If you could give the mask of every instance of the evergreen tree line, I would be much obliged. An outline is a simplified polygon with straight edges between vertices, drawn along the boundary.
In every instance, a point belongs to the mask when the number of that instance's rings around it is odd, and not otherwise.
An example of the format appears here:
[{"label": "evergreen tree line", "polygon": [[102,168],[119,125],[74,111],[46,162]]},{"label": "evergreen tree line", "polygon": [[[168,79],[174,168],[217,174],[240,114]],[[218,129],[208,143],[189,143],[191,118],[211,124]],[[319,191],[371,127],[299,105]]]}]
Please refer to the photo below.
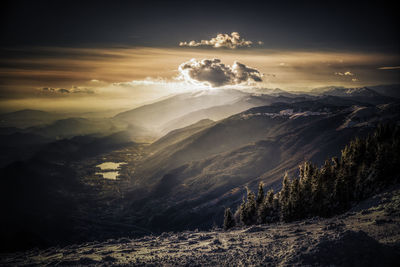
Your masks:
[{"label": "evergreen tree line", "polygon": [[305,162],[299,166],[299,176],[291,180],[286,172],[280,192],[274,193],[272,189],[265,194],[263,182],[259,183],[257,195],[247,188],[247,200],[245,197],[234,215],[228,207],[224,215],[224,228],[228,229],[236,225],[245,225],[260,224],[282,221],[286,222],[303,219],[315,216],[326,217],[341,213],[349,209],[353,203],[364,199],[399,181],[400,173],[400,127],[395,125],[379,125],[374,132],[363,139],[356,138],[347,145],[342,151],[340,159],[335,157],[327,161],[319,168],[310,162]]}]

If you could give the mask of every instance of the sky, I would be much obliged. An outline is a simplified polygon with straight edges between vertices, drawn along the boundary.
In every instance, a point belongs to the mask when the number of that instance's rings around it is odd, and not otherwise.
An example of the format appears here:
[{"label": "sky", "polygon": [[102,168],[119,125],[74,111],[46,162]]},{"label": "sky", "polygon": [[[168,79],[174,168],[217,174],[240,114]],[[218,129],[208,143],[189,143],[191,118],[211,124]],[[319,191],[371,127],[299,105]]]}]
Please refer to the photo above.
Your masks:
[{"label": "sky", "polygon": [[321,1],[317,2],[309,1],[10,1],[1,8],[0,67],[0,111],[30,108],[49,110],[81,110],[122,109],[137,106],[176,93],[199,89],[232,88],[278,88],[297,91],[332,85],[351,87],[400,83],[400,57],[399,26],[395,7],[388,1]]}]

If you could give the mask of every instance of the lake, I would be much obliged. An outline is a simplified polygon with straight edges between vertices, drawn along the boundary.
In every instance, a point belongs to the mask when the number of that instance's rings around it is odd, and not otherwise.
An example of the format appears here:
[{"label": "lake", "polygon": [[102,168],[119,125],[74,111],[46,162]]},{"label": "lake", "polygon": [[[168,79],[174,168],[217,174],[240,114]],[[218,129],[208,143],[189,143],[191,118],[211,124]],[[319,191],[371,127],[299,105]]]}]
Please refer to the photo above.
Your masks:
[{"label": "lake", "polygon": [[121,165],[123,164],[127,164],[124,162],[117,162],[119,163],[113,162],[105,162],[95,166],[101,169],[101,172],[96,172],[97,175],[101,175],[106,179],[116,180],[119,174],[119,170]]}]

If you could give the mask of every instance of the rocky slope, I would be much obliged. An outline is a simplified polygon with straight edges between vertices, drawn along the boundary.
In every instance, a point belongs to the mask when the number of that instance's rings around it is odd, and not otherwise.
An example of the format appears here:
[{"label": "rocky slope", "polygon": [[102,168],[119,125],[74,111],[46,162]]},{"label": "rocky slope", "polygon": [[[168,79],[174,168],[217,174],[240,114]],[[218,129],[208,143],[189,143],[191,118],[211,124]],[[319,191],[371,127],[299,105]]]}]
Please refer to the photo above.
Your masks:
[{"label": "rocky slope", "polygon": [[164,233],[159,236],[146,236],[139,239],[130,239],[124,238],[102,242],[93,242],[77,245],[71,245],[63,248],[55,247],[42,250],[35,249],[25,252],[1,255],[0,264],[5,266],[14,265],[20,266],[29,265],[75,265],[96,266],[103,265],[136,266],[172,265],[189,266],[313,266],[396,266],[400,258],[400,190],[398,186],[364,201],[355,206],[345,214],[328,219],[314,218],[299,222],[255,226],[244,228],[238,228],[228,231],[217,229],[207,232],[189,231],[177,233]]}]

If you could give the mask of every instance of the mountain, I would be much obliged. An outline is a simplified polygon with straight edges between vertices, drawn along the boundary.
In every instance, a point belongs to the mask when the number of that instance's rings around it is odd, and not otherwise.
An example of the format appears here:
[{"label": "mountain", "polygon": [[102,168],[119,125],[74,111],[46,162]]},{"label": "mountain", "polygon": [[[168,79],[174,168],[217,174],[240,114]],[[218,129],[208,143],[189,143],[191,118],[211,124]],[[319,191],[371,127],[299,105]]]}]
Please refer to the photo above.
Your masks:
[{"label": "mountain", "polygon": [[[290,116],[294,117],[294,114],[300,114],[297,118],[306,117],[306,120],[321,117],[325,118],[336,113],[338,111],[349,108],[349,106],[335,106],[316,101],[305,101],[307,102],[287,103],[275,103],[269,106],[265,106],[251,109],[223,120],[204,129],[200,132],[196,133],[166,149],[154,154],[145,161],[144,166],[148,165],[156,168],[147,168],[154,170],[162,170],[165,166],[176,167],[189,161],[203,159],[205,157],[235,149],[250,143],[275,137],[281,132],[280,128],[287,124],[292,128],[297,126],[296,124],[297,120],[289,120]],[[308,111],[313,116],[309,116],[304,112]],[[294,112],[291,116],[288,112]]]},{"label": "mountain", "polygon": [[368,88],[382,95],[399,99],[400,97],[400,86],[399,84],[395,84],[393,85],[387,85],[369,86]]},{"label": "mountain", "polygon": [[[297,133],[290,138],[304,138],[303,144],[309,141],[309,136],[313,136],[322,131],[339,135],[345,134],[338,131],[344,129],[360,129],[373,126],[380,122],[396,119],[399,113],[399,104],[387,104],[374,107],[364,106],[351,106],[327,104],[325,98],[317,101],[310,101],[291,103],[276,103],[269,106],[257,107],[210,125],[191,135],[186,133],[187,138],[167,145],[163,145],[166,149],[158,150],[151,154],[143,165],[145,169],[155,171],[165,170],[165,165],[169,168],[177,167],[191,161],[203,159],[213,155],[237,149],[248,144],[262,140],[281,139],[283,134]],[[328,128],[317,129],[313,132],[310,127],[304,128],[308,123],[326,123]],[[186,131],[186,127],[176,132],[182,133]],[[300,135],[299,130],[308,132]]]},{"label": "mountain", "polygon": [[191,112],[216,106],[231,103],[247,94],[238,90],[228,89],[220,89],[216,90],[206,90],[179,94],[158,102],[143,106],[118,114],[113,118],[116,120],[143,127],[153,130],[159,130],[159,127],[167,122],[175,119]]},{"label": "mountain", "polygon": [[230,116],[246,110],[253,107],[268,105],[278,102],[292,103],[294,102],[303,101],[309,98],[304,97],[289,97],[280,95],[256,94],[258,95],[251,94],[253,95],[246,95],[242,97],[233,103],[223,105],[215,106],[209,108],[197,110],[184,115],[173,120],[169,121],[162,126],[163,130],[162,132],[166,133],[172,130],[184,127],[203,119],[210,119],[216,121],[226,118]]},{"label": "mountain", "polygon": [[[350,92],[352,97],[327,95],[298,96],[281,95],[280,92],[268,94],[243,93],[236,90],[208,90],[176,95],[118,115],[112,118],[98,119],[71,118],[57,120],[48,124],[21,129],[1,127],[2,139],[1,145],[6,159],[23,160],[1,168],[0,172],[4,196],[2,208],[8,218],[1,234],[7,234],[8,240],[22,240],[29,241],[28,247],[44,244],[62,244],[107,239],[111,237],[193,229],[210,229],[213,224],[222,222],[224,207],[237,207],[249,186],[253,191],[260,180],[269,188],[279,189],[285,172],[292,175],[298,171],[298,165],[305,160],[310,160],[318,165],[322,164],[327,157],[338,156],[346,144],[355,137],[362,137],[368,134],[380,123],[398,123],[400,119],[400,104],[391,98],[382,98],[386,103],[363,102],[363,96],[371,100],[376,94],[369,95],[362,91]],[[97,165],[106,161],[127,163],[121,165],[119,180],[110,180],[99,178]],[[157,137],[151,129],[168,132],[150,144],[139,144],[136,138],[149,139]],[[16,153],[12,158],[14,148],[21,148],[26,154]],[[56,231],[59,223],[66,234]],[[58,206],[68,208],[64,214],[62,208],[58,210]],[[27,188],[37,189],[38,195]],[[156,124],[152,129],[153,119]],[[11,201],[6,201],[9,194]]]},{"label": "mountain", "polygon": [[333,96],[351,99],[357,101],[365,103],[374,104],[380,104],[387,103],[392,101],[396,101],[396,99],[392,99],[391,97],[385,96],[371,89],[366,87],[356,88],[332,87],[326,87],[322,88],[318,88],[311,91],[311,93],[328,96]]},{"label": "mountain", "polygon": [[320,87],[314,88],[308,93],[316,95],[314,94],[320,95],[324,93],[324,92],[333,91],[341,90],[345,90],[346,88],[342,86],[323,86],[325,87]]},{"label": "mountain", "polygon": [[42,125],[48,124],[53,122],[64,117],[62,114],[49,113],[44,111],[36,110],[24,109],[26,110],[22,110],[10,113],[0,114],[0,127],[10,127],[25,128]]},{"label": "mountain", "polygon": [[114,121],[126,123],[135,127],[140,127],[149,131],[148,135],[155,136],[161,136],[172,130],[185,127],[203,119],[208,119],[217,121],[246,110],[253,107],[269,105],[278,102],[291,103],[324,98],[323,101],[331,101],[335,104],[340,102],[344,105],[364,105],[369,104],[373,105],[385,103],[396,100],[379,94],[374,91],[367,88],[355,88],[328,87],[312,90],[313,95],[301,94],[294,94],[278,89],[261,89],[255,92],[247,91],[246,92],[230,89],[206,90],[175,95],[157,102],[142,106],[138,108],[118,114],[113,118]]},{"label": "mountain", "polygon": [[60,139],[65,138],[70,138],[75,136],[93,134],[105,135],[110,134],[114,132],[120,131],[123,127],[121,125],[108,119],[96,119],[74,118],[69,118],[65,119],[58,120],[50,124],[43,126],[37,126],[26,129],[29,132],[47,137]]},{"label": "mountain", "polygon": [[36,134],[13,131],[12,133],[0,134],[0,149],[2,152],[0,155],[0,166],[2,167],[7,165],[15,161],[22,160],[27,160],[37,152],[44,145],[54,141],[54,139],[41,136]]},{"label": "mountain", "polygon": [[335,104],[340,102],[344,105],[348,105],[351,103],[354,105],[381,104],[396,101],[395,99],[382,95],[366,87],[358,88],[332,87],[312,89],[311,94],[297,94],[291,93],[278,89],[262,89],[250,91],[240,91],[232,89],[205,90],[196,92],[184,93],[172,96],[168,98],[124,112],[120,113],[113,117],[114,121],[123,122],[136,127],[140,127],[149,131],[148,135],[157,136],[161,136],[172,130],[185,127],[203,119],[208,119],[217,121],[246,110],[253,107],[269,105],[278,102],[291,103],[324,98],[324,101],[331,101]]},{"label": "mountain", "polygon": [[[239,202],[245,185],[253,187],[261,180],[269,187],[277,189],[285,171],[295,172],[299,163],[305,160],[311,160],[319,165],[329,157],[339,155],[342,148],[355,136],[364,136],[379,123],[386,122],[400,121],[399,104],[382,105],[373,108],[354,106],[336,106],[317,101],[306,101],[294,103],[276,103],[269,106],[256,107],[218,122],[207,125],[185,138],[171,138],[173,131],[169,137],[174,141],[169,145],[165,143],[148,156],[137,169],[133,179],[149,188],[150,195],[141,200],[134,198],[128,212],[140,217],[152,214],[147,224],[160,230],[189,228],[201,225],[208,228],[224,206]],[[178,131],[181,137],[190,128]],[[361,115],[360,110],[369,110]],[[183,219],[187,217],[193,218],[190,221]]]},{"label": "mountain", "polygon": [[44,146],[34,155],[33,159],[38,159],[42,161],[54,163],[54,162],[75,161],[82,160],[86,158],[91,157],[107,152],[122,148],[126,146],[135,144],[132,140],[130,133],[126,131],[122,131],[106,136],[96,136],[90,135],[80,136],[76,136],[70,139],[64,139],[49,143]]},{"label": "mountain", "polygon": [[167,147],[177,143],[191,136],[213,124],[214,124],[214,121],[207,119],[202,119],[195,123],[186,127],[178,129],[171,131],[167,134],[156,141],[149,146],[149,151],[150,149],[151,153],[155,153]]}]

